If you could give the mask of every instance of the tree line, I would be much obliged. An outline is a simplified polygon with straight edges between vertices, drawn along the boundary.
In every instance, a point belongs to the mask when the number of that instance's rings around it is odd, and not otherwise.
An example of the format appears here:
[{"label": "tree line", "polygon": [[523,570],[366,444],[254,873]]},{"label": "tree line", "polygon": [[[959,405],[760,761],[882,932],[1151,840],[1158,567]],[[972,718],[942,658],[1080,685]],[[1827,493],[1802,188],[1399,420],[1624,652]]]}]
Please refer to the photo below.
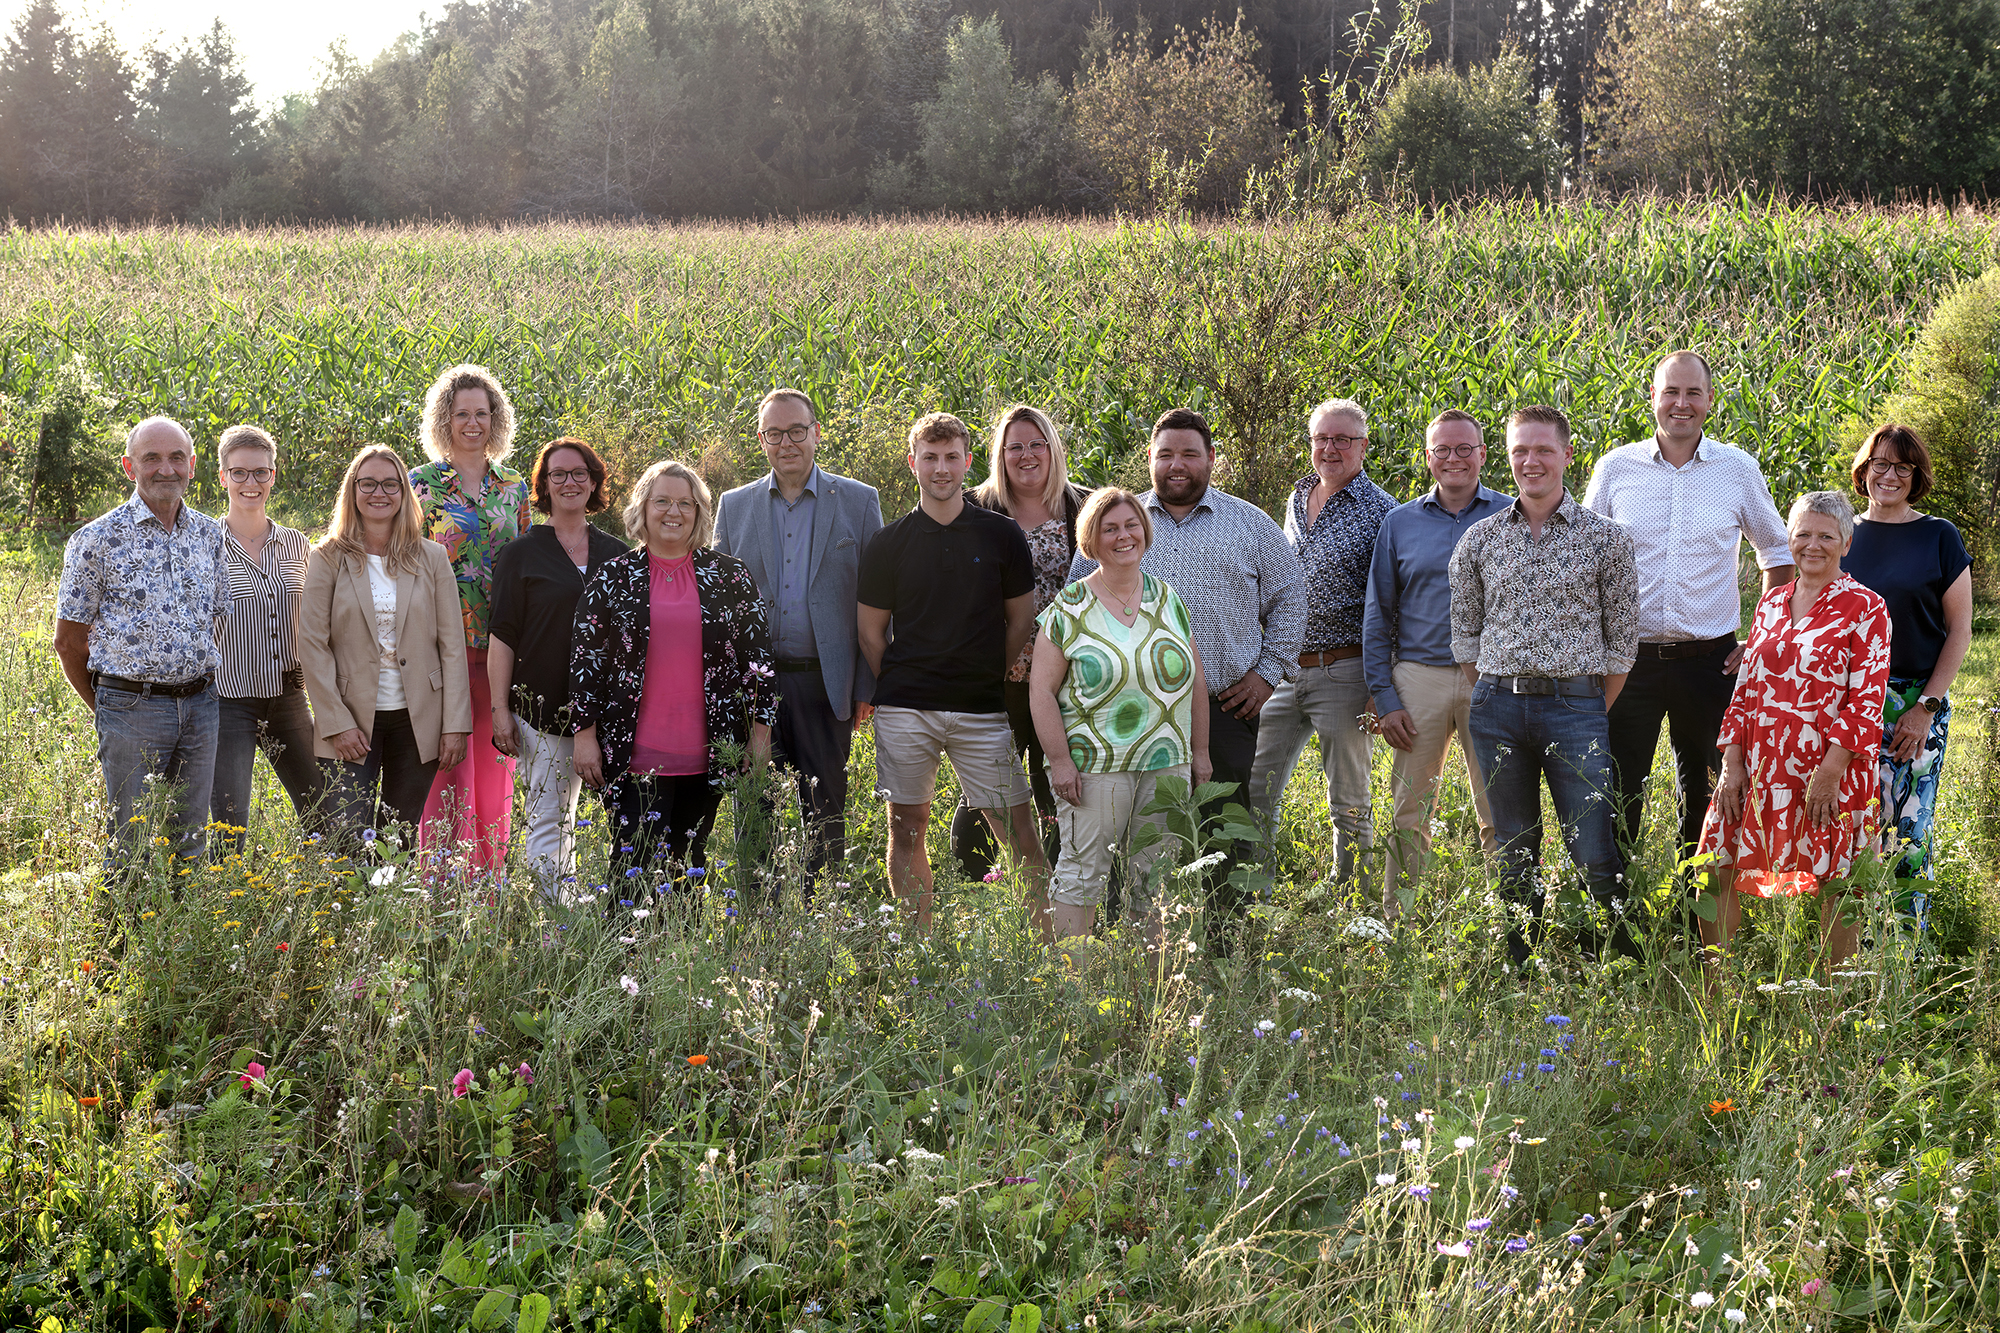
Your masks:
[{"label": "tree line", "polygon": [[82,29],[55,0],[33,0],[0,48],[0,209],[17,220],[369,221],[587,216],[664,218],[914,211],[1098,212],[1172,205],[1235,209],[1280,177],[1293,198],[1324,198],[1337,156],[1339,189],[1438,197],[1655,183],[1881,197],[1913,192],[1986,195],[2000,176],[2000,0],[1408,0],[1400,7],[1359,0],[983,0],[457,0],[372,58],[330,49],[318,85],[262,112],[229,33],[219,22],[195,40],[127,53],[105,28]]}]

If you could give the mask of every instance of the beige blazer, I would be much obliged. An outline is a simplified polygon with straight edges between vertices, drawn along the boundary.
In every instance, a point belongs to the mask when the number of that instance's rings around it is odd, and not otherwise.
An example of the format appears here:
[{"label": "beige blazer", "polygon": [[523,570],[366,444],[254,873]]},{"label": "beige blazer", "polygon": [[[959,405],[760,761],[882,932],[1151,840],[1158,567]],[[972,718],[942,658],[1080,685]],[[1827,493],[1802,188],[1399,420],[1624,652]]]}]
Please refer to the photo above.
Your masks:
[{"label": "beige blazer", "polygon": [[[373,598],[364,558],[316,546],[308,558],[297,641],[314,720],[316,755],[335,759],[330,738],[357,727],[372,740],[380,666]],[[472,731],[464,621],[455,576],[443,547],[427,539],[421,543],[423,569],[397,575],[396,641],[404,691],[421,761],[428,763],[438,758],[442,733]]]}]

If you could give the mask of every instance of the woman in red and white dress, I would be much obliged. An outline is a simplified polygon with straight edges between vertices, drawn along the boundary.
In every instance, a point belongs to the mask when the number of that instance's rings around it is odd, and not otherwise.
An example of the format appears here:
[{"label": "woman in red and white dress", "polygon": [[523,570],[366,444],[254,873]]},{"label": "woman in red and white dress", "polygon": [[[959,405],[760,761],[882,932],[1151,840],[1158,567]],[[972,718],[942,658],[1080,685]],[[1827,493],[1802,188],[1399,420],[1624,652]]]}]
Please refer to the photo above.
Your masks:
[{"label": "woman in red and white dress", "polygon": [[[1757,897],[1813,893],[1848,874],[1855,856],[1871,845],[1878,818],[1881,719],[1890,658],[1890,620],[1884,600],[1839,569],[1853,534],[1854,514],[1849,502],[1836,492],[1803,494],[1792,506],[1788,525],[1797,578],[1763,596],[1757,608],[1739,680],[1720,731],[1724,766],[1704,826],[1699,852],[1715,856],[1715,919],[1700,926],[1704,945],[1719,951],[1737,930],[1742,893]],[[1821,896],[1822,927],[1832,966],[1844,960],[1858,944],[1858,928],[1840,924],[1836,893]]]}]

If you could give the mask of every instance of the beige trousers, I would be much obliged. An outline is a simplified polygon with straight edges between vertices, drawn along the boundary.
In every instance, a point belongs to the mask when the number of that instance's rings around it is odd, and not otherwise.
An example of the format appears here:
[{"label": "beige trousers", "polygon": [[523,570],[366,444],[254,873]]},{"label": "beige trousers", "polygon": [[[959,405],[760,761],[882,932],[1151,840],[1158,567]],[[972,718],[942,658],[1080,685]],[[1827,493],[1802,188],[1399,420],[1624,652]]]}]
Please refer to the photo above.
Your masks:
[{"label": "beige trousers", "polygon": [[1415,881],[1423,872],[1431,844],[1429,828],[1448,746],[1455,734],[1466,763],[1484,850],[1491,856],[1499,850],[1483,778],[1471,752],[1469,727],[1472,687],[1461,669],[1400,661],[1391,668],[1395,688],[1417,731],[1411,751],[1392,750],[1391,793],[1394,804],[1384,883],[1384,915],[1392,916],[1400,909],[1396,891]]}]

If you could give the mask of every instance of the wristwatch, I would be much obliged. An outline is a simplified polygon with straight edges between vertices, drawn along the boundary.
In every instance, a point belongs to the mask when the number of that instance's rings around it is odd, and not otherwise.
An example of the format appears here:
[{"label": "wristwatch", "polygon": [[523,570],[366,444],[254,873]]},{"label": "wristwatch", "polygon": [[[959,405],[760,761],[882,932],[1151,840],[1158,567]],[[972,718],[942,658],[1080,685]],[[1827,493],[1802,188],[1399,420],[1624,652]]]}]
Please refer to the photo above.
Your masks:
[{"label": "wristwatch", "polygon": [[1916,701],[1930,714],[1935,715],[1944,709],[1947,701],[1944,696],[1935,696],[1923,695]]}]

